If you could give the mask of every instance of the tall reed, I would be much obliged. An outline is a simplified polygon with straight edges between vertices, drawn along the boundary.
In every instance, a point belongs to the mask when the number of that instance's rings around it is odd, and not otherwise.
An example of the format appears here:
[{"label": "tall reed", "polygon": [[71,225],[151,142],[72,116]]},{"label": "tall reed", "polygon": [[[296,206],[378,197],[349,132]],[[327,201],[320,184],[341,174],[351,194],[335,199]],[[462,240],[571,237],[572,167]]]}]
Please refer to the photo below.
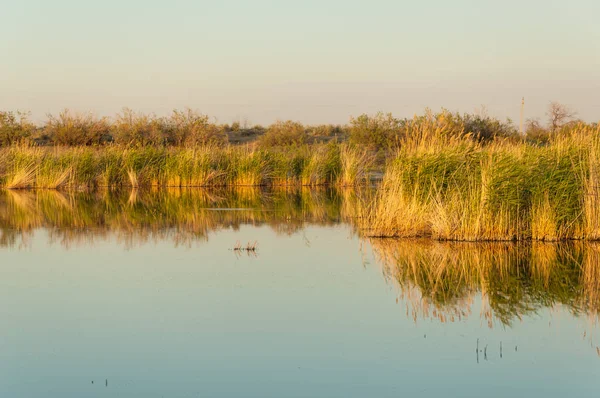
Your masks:
[{"label": "tall reed", "polygon": [[442,240],[537,240],[552,241],[570,239],[599,239],[600,196],[598,171],[600,155],[600,128],[581,125],[564,134],[554,136],[548,145],[540,146],[504,141],[483,145],[474,141],[467,135],[459,133],[452,135],[432,125],[428,132],[421,125],[416,135],[405,140],[392,160],[388,163],[381,187],[374,199],[364,204],[363,230],[370,236],[410,237],[426,236]]},{"label": "tall reed", "polygon": [[[16,146],[0,149],[0,187],[11,189],[41,188],[46,189],[85,189],[103,187],[113,188],[122,187],[186,187],[231,186],[296,185],[316,186],[337,184],[339,175],[355,173],[344,170],[355,166],[347,162],[343,165],[340,160],[340,147],[336,144],[307,146],[294,148],[257,149],[249,146],[225,146],[209,144],[184,148],[168,148],[153,146],[139,147],[106,146],[101,148],[85,147],[36,147]],[[362,178],[358,174],[355,179]]]}]

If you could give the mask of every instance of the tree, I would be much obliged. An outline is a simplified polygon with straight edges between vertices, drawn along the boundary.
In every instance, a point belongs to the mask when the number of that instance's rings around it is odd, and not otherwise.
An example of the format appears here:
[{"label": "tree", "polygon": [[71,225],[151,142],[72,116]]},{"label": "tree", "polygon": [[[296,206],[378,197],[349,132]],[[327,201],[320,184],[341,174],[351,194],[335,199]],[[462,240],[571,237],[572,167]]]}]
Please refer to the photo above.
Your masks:
[{"label": "tree", "polygon": [[548,122],[551,132],[555,132],[563,126],[570,121],[574,119],[577,113],[566,106],[555,101],[549,103],[547,114],[548,118]]}]

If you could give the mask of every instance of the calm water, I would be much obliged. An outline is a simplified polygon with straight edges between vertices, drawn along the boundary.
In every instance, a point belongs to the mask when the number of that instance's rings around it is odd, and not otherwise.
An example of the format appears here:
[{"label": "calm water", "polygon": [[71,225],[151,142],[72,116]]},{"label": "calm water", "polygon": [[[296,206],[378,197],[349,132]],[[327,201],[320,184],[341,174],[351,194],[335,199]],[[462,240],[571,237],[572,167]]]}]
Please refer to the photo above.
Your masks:
[{"label": "calm water", "polygon": [[[600,394],[600,332],[597,320],[600,291],[600,247],[592,245],[478,245],[364,240],[357,236],[352,226],[353,193],[329,191],[176,191],[167,193],[61,194],[54,192],[0,192],[0,397],[319,397],[478,396],[591,397]],[[257,253],[232,251],[237,242],[258,241]]]}]

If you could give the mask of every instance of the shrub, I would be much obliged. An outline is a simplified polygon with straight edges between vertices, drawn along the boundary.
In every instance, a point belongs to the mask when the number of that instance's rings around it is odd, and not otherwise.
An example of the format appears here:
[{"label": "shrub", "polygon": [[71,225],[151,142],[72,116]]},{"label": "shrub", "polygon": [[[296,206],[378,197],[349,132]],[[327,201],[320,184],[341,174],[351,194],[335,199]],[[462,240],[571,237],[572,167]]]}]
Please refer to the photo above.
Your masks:
[{"label": "shrub", "polygon": [[394,118],[391,113],[385,114],[380,112],[373,116],[365,114],[361,115],[356,118],[351,118],[349,130],[349,139],[352,144],[372,149],[379,149],[388,148],[398,141],[401,129],[401,125],[400,121]]},{"label": "shrub", "polygon": [[260,125],[256,125],[250,128],[244,128],[239,131],[240,136],[257,136],[264,135],[267,129],[264,127]]},{"label": "shrub", "polygon": [[526,139],[532,143],[541,144],[545,144],[549,141],[551,136],[549,131],[543,127],[538,119],[528,119],[525,125],[525,129]]},{"label": "shrub", "polygon": [[91,114],[83,114],[73,113],[68,110],[64,110],[56,117],[52,115],[48,115],[48,120],[44,128],[44,133],[48,135],[52,139],[55,144],[69,146],[98,144],[110,139],[110,126],[105,118],[98,119]]},{"label": "shrub", "polygon": [[495,118],[488,116],[465,114],[456,122],[464,124],[464,132],[472,134],[474,138],[480,141],[490,141],[499,138],[518,137],[518,132],[509,118],[505,123]]},{"label": "shrub", "polygon": [[35,130],[35,126],[27,120],[28,114],[19,112],[16,113],[12,112],[0,112],[0,146],[9,146],[15,144],[19,144],[27,141]]},{"label": "shrub", "polygon": [[118,114],[111,128],[113,138],[116,143],[136,146],[153,145],[160,145],[165,144],[166,138],[164,132],[166,129],[164,120],[156,117],[137,113],[128,108],[123,108],[122,113]]},{"label": "shrub", "polygon": [[300,123],[289,121],[281,122],[283,121],[277,121],[268,128],[265,134],[260,137],[259,144],[264,147],[282,146],[301,145],[307,143],[307,137],[304,126]]},{"label": "shrub", "polygon": [[334,137],[343,136],[347,134],[344,127],[337,125],[327,124],[322,125],[312,126],[308,128],[308,134],[316,138],[321,137]]},{"label": "shrub", "polygon": [[184,111],[174,110],[169,120],[166,130],[167,138],[169,142],[178,146],[187,145],[204,145],[208,144],[217,145],[223,145],[227,143],[227,137],[224,131],[217,125],[209,122],[209,117],[192,110],[188,108]]}]

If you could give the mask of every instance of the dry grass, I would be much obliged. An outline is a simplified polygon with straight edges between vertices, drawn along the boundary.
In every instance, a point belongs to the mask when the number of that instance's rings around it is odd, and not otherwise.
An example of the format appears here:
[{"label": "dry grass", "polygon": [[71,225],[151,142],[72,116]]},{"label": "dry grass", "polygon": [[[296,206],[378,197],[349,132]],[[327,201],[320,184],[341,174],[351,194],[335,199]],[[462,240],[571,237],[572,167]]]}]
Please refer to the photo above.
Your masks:
[{"label": "dry grass", "polygon": [[355,186],[363,184],[368,181],[370,171],[374,164],[374,156],[364,149],[362,149],[348,145],[342,145],[340,148],[340,153],[341,171],[338,180],[338,184],[341,186]]},{"label": "dry grass", "polygon": [[140,185],[137,172],[131,168],[127,170],[127,174],[129,179],[130,185],[131,187],[136,189],[139,188]]},{"label": "dry grass", "polygon": [[565,135],[554,137],[548,145],[542,147],[521,143],[503,141],[488,145],[480,145],[467,136],[445,137],[439,128],[428,132],[420,128],[415,137],[408,138],[393,160],[388,164],[381,188],[372,200],[364,204],[363,230],[369,236],[403,237],[430,237],[441,240],[485,241],[490,240],[536,240],[553,241],[569,239],[596,239],[600,237],[599,225],[600,214],[599,179],[598,174],[600,151],[598,143],[600,127],[579,126]]},{"label": "dry grass", "polygon": [[33,163],[29,163],[15,170],[11,173],[7,174],[5,182],[4,187],[8,189],[25,189],[30,188],[34,186],[35,179],[37,172],[37,166]]},{"label": "dry grass", "polygon": [[48,148],[18,146],[0,149],[0,187],[15,189],[20,188],[76,189],[106,187],[110,188],[127,187],[196,187],[221,186],[304,185],[312,186],[337,184],[341,169],[338,145],[319,145],[285,150],[279,149],[259,150],[249,147],[226,147],[210,144],[186,148],[170,148],[148,147],[138,148],[110,146],[99,149],[82,147]]},{"label": "dry grass", "polygon": [[584,195],[584,215],[585,223],[584,228],[587,238],[590,239],[596,240],[600,239],[600,172],[599,151],[597,147],[598,142],[594,141],[594,148],[590,151],[589,160],[589,168],[587,176],[585,180]]}]

